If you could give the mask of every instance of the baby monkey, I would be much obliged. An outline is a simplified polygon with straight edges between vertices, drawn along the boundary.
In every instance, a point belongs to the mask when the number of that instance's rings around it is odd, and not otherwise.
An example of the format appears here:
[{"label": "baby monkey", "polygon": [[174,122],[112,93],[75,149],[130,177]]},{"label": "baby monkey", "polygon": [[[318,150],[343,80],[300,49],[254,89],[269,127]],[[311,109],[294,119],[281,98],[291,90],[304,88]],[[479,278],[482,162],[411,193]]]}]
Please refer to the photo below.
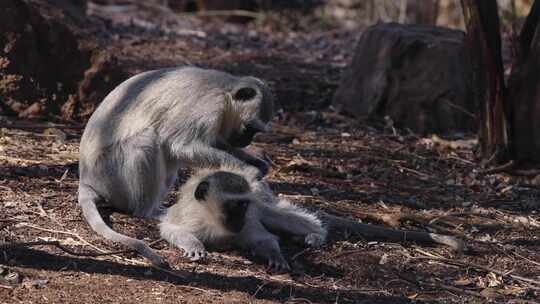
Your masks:
[{"label": "baby monkey", "polygon": [[275,197],[266,183],[257,179],[257,170],[247,170],[231,165],[223,165],[218,169],[202,169],[189,179],[180,190],[178,203],[169,208],[160,225],[161,236],[175,246],[184,250],[184,255],[195,261],[208,255],[205,246],[218,250],[237,248],[250,250],[253,254],[266,260],[273,271],[286,271],[291,269],[281,252],[277,234],[291,235],[295,238],[301,237],[306,244],[312,247],[318,247],[324,244],[327,233],[320,220],[314,215],[284,199]]}]

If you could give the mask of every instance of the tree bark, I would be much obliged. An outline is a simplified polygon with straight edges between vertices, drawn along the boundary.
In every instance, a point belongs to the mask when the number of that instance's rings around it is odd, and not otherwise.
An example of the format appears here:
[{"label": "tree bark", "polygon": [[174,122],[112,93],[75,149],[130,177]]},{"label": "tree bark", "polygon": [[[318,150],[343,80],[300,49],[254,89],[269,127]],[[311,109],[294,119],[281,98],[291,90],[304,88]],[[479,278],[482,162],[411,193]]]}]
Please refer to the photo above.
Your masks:
[{"label": "tree bark", "polygon": [[475,99],[480,112],[479,129],[480,152],[483,157],[498,163],[508,160],[508,132],[507,113],[505,113],[504,97],[505,95],[504,74],[501,52],[501,45],[500,24],[496,0],[461,0],[467,31],[465,42],[468,48],[474,75]]}]

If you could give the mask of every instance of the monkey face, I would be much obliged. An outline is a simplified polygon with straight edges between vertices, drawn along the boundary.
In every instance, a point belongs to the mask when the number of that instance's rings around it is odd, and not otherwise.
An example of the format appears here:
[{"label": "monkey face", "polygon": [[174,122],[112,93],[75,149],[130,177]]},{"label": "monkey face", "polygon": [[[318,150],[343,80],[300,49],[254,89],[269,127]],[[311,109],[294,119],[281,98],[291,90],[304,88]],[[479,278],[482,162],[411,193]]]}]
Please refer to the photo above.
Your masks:
[{"label": "monkey face", "polygon": [[240,84],[231,94],[234,106],[242,123],[230,133],[227,140],[228,144],[234,147],[241,148],[248,146],[252,142],[255,135],[259,132],[263,132],[267,130],[267,124],[271,119],[273,115],[273,96],[270,91],[263,82],[256,78],[250,77],[246,77]]},{"label": "monkey face", "polygon": [[224,222],[224,226],[230,231],[234,233],[239,233],[242,229],[244,225],[246,212],[248,207],[251,202],[247,199],[231,199],[224,202],[223,206]]},{"label": "monkey face", "polygon": [[254,137],[257,133],[261,131],[257,128],[256,128],[254,124],[250,123],[245,126],[244,130],[240,131],[234,131],[231,135],[228,142],[231,146],[239,148],[242,148],[247,146],[252,142]]}]

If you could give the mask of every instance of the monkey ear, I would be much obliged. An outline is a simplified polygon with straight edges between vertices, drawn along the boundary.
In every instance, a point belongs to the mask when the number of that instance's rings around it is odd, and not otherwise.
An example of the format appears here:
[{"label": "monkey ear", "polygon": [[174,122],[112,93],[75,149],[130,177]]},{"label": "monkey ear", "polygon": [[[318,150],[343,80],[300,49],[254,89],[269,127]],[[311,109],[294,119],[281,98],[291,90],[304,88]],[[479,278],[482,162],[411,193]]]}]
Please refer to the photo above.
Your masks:
[{"label": "monkey ear", "polygon": [[209,187],[210,186],[208,182],[206,181],[202,181],[197,187],[194,194],[195,198],[200,201],[205,199],[208,193]]},{"label": "monkey ear", "polygon": [[249,87],[243,87],[239,89],[233,94],[234,101],[235,100],[242,101],[247,101],[251,100],[257,95],[257,91],[253,88]]}]

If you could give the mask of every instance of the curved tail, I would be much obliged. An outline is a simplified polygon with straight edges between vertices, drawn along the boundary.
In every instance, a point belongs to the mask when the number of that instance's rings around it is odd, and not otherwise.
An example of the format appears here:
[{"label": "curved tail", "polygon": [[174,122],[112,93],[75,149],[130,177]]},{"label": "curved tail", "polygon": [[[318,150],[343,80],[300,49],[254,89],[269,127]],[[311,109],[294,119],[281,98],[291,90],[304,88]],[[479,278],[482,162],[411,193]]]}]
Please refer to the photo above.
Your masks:
[{"label": "curved tail", "polygon": [[168,265],[164,260],[142,241],[134,238],[129,237],[114,231],[105,223],[98,211],[96,204],[100,199],[100,197],[98,193],[90,187],[82,184],[80,184],[78,197],[79,205],[81,206],[84,217],[93,230],[107,239],[120,243],[136,251],[141,255],[148,259],[154,265],[160,267],[167,267]]}]

